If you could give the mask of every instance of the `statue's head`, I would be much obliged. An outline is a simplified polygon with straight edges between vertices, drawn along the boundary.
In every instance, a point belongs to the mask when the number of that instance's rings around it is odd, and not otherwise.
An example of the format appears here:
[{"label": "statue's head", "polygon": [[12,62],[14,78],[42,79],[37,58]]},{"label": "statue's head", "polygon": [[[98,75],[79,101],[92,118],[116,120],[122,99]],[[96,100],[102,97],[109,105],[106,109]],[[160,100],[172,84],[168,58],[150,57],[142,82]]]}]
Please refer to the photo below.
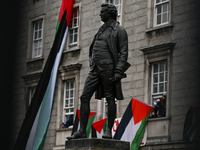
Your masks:
[{"label": "statue's head", "polygon": [[105,22],[109,19],[113,19],[116,20],[117,18],[117,14],[118,16],[117,10],[115,6],[115,5],[107,3],[103,3],[101,6],[102,8],[100,14],[102,21]]}]

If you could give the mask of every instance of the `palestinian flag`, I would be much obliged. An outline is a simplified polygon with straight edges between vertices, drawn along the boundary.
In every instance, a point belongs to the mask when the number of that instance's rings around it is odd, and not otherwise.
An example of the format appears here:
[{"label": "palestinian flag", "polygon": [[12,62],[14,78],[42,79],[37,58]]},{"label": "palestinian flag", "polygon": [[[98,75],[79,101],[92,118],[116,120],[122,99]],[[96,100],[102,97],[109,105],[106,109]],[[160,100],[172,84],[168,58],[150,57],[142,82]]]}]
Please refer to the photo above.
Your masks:
[{"label": "palestinian flag", "polygon": [[132,98],[124,114],[116,132],[113,138],[114,139],[131,142],[130,143],[130,150],[137,150],[140,148],[140,144],[141,144],[145,129],[150,112],[154,109],[150,106],[140,101],[133,98]]},{"label": "palestinian flag", "polygon": [[[91,130],[91,126],[93,122],[96,115],[96,112],[90,112],[87,125],[86,130],[87,138],[89,138],[89,135]],[[77,109],[76,117],[74,123],[72,132],[71,136],[72,135],[77,131],[79,130],[80,126],[80,111],[81,110]]]},{"label": "palestinian flag", "polygon": [[189,142],[194,142],[195,140],[195,142],[199,141],[200,133],[200,128],[199,130],[200,122],[200,111],[199,107],[190,107],[186,115],[184,126],[183,133],[183,139]]},{"label": "palestinian flag", "polygon": [[92,138],[102,138],[102,135],[105,133],[107,124],[107,118],[100,120],[92,124]]},{"label": "palestinian flag", "polygon": [[63,49],[65,43],[69,25],[72,13],[73,5],[73,0],[63,0],[62,3],[60,11],[59,21],[54,42],[48,58],[41,76],[40,80],[38,84],[34,95],[22,125],[15,145],[14,150],[22,150],[26,149],[29,150],[33,150],[40,149],[45,139],[46,133],[47,132],[50,119],[51,111],[53,100],[55,85],[57,76],[57,72],[60,60],[62,55]]}]

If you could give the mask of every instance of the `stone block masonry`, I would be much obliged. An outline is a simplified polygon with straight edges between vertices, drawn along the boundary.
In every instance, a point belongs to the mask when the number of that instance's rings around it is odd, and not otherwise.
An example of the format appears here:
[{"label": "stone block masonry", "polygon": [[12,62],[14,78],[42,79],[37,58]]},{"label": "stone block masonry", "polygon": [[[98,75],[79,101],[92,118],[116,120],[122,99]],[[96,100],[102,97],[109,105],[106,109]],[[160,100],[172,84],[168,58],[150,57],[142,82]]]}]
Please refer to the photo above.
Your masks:
[{"label": "stone block masonry", "polygon": [[120,141],[116,140],[102,139],[76,139],[78,140],[74,140],[66,141],[65,145],[65,149],[68,150],[129,150],[130,148],[130,143],[128,142]]}]

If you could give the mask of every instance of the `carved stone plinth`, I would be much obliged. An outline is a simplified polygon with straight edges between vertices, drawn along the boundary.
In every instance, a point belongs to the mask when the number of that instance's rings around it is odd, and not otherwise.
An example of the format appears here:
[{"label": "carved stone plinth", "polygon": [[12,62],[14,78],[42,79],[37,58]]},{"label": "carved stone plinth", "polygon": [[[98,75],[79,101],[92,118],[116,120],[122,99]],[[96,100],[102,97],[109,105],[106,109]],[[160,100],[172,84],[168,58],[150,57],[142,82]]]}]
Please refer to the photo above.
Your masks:
[{"label": "carved stone plinth", "polygon": [[68,150],[129,150],[130,148],[130,144],[131,143],[122,141],[110,139],[100,139],[92,138],[90,139],[78,139],[67,141],[65,143],[65,149]]}]

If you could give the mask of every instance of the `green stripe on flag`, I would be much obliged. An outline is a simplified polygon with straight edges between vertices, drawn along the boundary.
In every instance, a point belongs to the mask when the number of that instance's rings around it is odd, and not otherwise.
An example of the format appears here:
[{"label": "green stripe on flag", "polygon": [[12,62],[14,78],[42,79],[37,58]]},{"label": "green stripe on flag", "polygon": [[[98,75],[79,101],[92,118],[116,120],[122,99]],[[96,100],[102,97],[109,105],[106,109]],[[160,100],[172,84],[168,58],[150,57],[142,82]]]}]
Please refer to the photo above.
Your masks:
[{"label": "green stripe on flag", "polygon": [[91,130],[91,126],[93,122],[96,115],[96,112],[89,120],[88,118],[88,123],[86,129],[87,138],[89,138],[90,130]]},{"label": "green stripe on flag", "polygon": [[138,150],[140,147],[144,134],[148,118],[149,118],[149,114],[145,119],[143,119],[139,128],[135,136],[135,137],[132,142],[130,148],[130,150]]},{"label": "green stripe on flag", "polygon": [[107,119],[103,127],[103,133],[105,133],[107,125]]},{"label": "green stripe on flag", "polygon": [[59,18],[58,20],[57,27],[56,28],[56,32],[55,36],[56,36],[60,25]]},{"label": "green stripe on flag", "polygon": [[49,125],[49,123],[48,123],[45,134],[44,133],[43,140],[41,142],[41,144],[40,144],[38,149],[36,150],[39,150],[42,146],[45,140],[45,139]]}]

